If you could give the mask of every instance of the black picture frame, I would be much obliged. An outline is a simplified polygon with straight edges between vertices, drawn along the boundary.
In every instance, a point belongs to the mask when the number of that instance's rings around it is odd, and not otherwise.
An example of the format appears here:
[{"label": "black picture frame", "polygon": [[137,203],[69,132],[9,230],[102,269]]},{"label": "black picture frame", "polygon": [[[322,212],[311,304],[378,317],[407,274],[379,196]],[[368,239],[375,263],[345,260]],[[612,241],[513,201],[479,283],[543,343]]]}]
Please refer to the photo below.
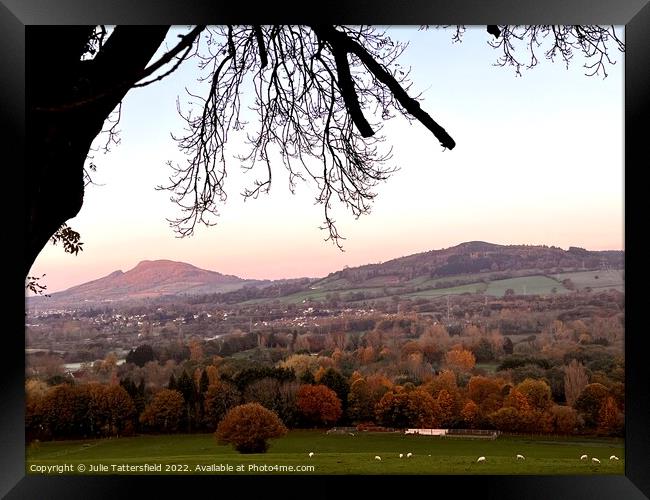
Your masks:
[{"label": "black picture frame", "polygon": [[[644,212],[640,196],[635,196],[633,187],[640,185],[637,178],[649,161],[644,157],[650,89],[650,7],[647,0],[557,0],[538,2],[531,0],[501,0],[497,2],[463,0],[392,2],[385,0],[355,0],[328,2],[319,10],[305,2],[268,2],[255,7],[243,2],[216,3],[205,0],[178,2],[171,0],[147,0],[134,3],[130,0],[97,1],[79,0],[2,0],[0,7],[2,130],[10,152],[16,153],[18,164],[3,160],[8,186],[23,184],[24,140],[24,36],[25,26],[39,24],[147,24],[304,23],[317,21],[344,24],[454,24],[483,25],[491,23],[530,24],[625,24],[626,53],[625,58],[625,235],[626,269],[642,261],[638,234]],[[19,265],[6,260],[6,265],[17,270],[18,278],[7,282],[6,312],[11,321],[4,334],[2,344],[7,362],[0,381],[0,495],[10,498],[84,498],[131,497],[135,481],[149,496],[214,495],[235,487],[241,496],[326,497],[350,494],[357,485],[364,489],[364,497],[385,496],[386,491],[432,495],[448,492],[460,497],[538,499],[561,498],[582,499],[640,499],[650,497],[650,392],[647,388],[650,371],[641,328],[641,294],[626,293],[626,401],[625,476],[480,476],[278,477],[166,477],[158,476],[120,477],[25,476],[24,404],[24,286]],[[626,291],[640,291],[643,273],[626,273]],[[22,232],[22,219],[15,218],[16,230],[6,229],[9,237]],[[18,202],[11,202],[5,214],[11,214]],[[19,254],[19,243],[7,249]],[[24,186],[23,196],[29,195],[29,186]]]}]

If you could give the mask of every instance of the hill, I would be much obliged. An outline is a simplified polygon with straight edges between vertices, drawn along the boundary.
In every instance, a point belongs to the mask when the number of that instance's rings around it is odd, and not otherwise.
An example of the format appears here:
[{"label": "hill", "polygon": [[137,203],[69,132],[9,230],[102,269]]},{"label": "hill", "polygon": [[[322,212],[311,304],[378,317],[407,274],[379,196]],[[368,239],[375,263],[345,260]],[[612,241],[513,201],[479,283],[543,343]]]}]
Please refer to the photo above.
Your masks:
[{"label": "hill", "polygon": [[478,241],[462,243],[449,248],[424,252],[390,260],[386,262],[344,269],[331,274],[315,285],[320,288],[331,288],[335,283],[342,288],[365,286],[393,285],[415,280],[421,281],[448,278],[456,276],[483,273],[500,273],[527,270],[535,270],[543,274],[558,274],[566,271],[606,269],[620,269],[624,267],[624,251],[590,251],[577,247],[571,247],[567,250],[552,246],[514,245],[501,245]]},{"label": "hill", "polygon": [[46,300],[48,307],[96,302],[148,299],[186,295],[197,297],[193,301],[224,302],[229,304],[257,301],[303,302],[307,300],[322,300],[332,293],[346,292],[348,301],[391,295],[419,298],[470,292],[501,296],[509,289],[519,293],[562,293],[577,288],[623,287],[623,276],[619,270],[624,269],[624,251],[591,251],[573,246],[566,250],[553,246],[513,245],[501,245],[478,241],[472,241],[444,249],[434,250],[393,259],[386,262],[366,265],[336,271],[321,279],[248,280],[198,268],[190,264],[166,260],[143,261],[127,272],[119,270],[99,279],[53,294],[48,298],[30,298],[30,302],[37,307]]},{"label": "hill", "polygon": [[126,272],[119,270],[115,271],[104,277],[72,287],[64,291],[51,294],[50,302],[62,302],[71,303],[76,302],[124,300],[157,297],[165,295],[222,292],[233,290],[248,284],[260,282],[243,279],[232,275],[225,275],[217,272],[201,269],[190,264],[168,260],[140,261],[133,269]]}]

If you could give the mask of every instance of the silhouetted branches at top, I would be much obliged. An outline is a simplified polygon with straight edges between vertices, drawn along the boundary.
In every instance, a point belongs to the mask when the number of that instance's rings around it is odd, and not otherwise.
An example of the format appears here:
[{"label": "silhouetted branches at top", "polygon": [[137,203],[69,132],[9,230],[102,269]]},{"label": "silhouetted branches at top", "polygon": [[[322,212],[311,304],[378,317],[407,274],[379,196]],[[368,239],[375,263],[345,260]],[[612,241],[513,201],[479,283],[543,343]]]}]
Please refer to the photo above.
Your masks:
[{"label": "silhouetted branches at top", "polygon": [[[500,66],[512,66],[518,76],[521,76],[521,67],[530,69],[538,65],[540,55],[551,61],[562,60],[567,67],[577,53],[586,59],[584,66],[587,76],[595,76],[602,72],[603,78],[607,76],[606,66],[616,64],[609,52],[613,50],[625,52],[625,45],[616,32],[615,26],[581,25],[489,25],[486,31],[494,37],[487,42],[501,54],[496,64]],[[452,38],[454,42],[461,42],[466,26],[454,26],[455,32]],[[423,26],[425,30],[430,26]]]},{"label": "silhouetted branches at top", "polygon": [[[332,213],[332,205],[337,199],[357,217],[368,212],[378,183],[387,179],[398,167],[386,164],[392,155],[381,134],[383,122],[398,115],[425,125],[444,149],[454,149],[455,141],[420,104],[420,94],[412,95],[408,69],[398,63],[406,44],[393,41],[387,33],[370,26],[193,26],[157,58],[170,26],[118,26],[109,31],[105,26],[31,26],[26,29],[27,183],[29,194],[25,217],[27,227],[25,277],[43,246],[61,231],[82,206],[85,186],[92,181],[93,162],[86,165],[92,141],[103,131],[108,135],[104,148],[116,143],[121,101],[131,88],[148,86],[172,74],[186,59],[198,57],[208,93],[192,96],[199,108],[179,109],[186,123],[186,133],[176,138],[188,161],[174,166],[168,186],[181,210],[180,218],[170,221],[180,235],[191,235],[197,223],[213,224],[220,203],[226,200],[224,185],[228,163],[224,149],[231,133],[245,131],[247,150],[235,159],[245,170],[261,164],[263,173],[242,194],[250,199],[270,190],[274,165],[282,163],[288,172],[290,190],[294,190],[298,181],[313,181],[318,187],[317,202],[323,205],[327,237],[340,247],[340,237]],[[585,26],[521,26],[491,25],[487,27],[488,42],[501,53],[497,64],[514,67],[518,75],[522,66],[535,67],[540,56],[569,63],[577,52],[586,57],[587,75],[606,74],[606,64],[613,64],[609,51],[625,49],[613,27]],[[248,129],[241,113],[243,94],[251,100],[250,109],[258,116]],[[451,40],[460,42],[466,27],[456,26]]]},{"label": "silhouetted branches at top", "polygon": [[387,34],[372,27],[292,26],[225,26],[206,30],[203,50],[199,51],[200,66],[208,71],[209,91],[206,97],[191,95],[201,103],[199,113],[186,112],[183,116],[187,124],[187,134],[177,139],[181,148],[188,156],[187,164],[173,166],[174,173],[167,188],[174,193],[173,200],[183,208],[182,217],[171,222],[182,236],[192,233],[197,222],[212,224],[220,202],[225,201],[224,183],[228,164],[224,150],[230,132],[244,129],[241,113],[240,95],[250,90],[255,97],[251,107],[258,119],[254,130],[247,130],[247,152],[237,157],[244,169],[250,170],[259,162],[265,166],[264,173],[242,195],[254,198],[270,189],[273,176],[272,163],[280,160],[288,172],[290,189],[293,193],[298,180],[312,179],[318,186],[317,202],[323,204],[329,238],[339,245],[340,237],[331,214],[332,200],[337,199],[350,209],[355,216],[368,212],[376,184],[389,176],[396,169],[385,165],[391,153],[380,151],[382,122],[398,113],[410,120],[420,120],[439,139],[443,147],[454,148],[455,142],[419,105],[418,96],[409,97],[408,72],[396,62],[406,45],[391,40]]}]

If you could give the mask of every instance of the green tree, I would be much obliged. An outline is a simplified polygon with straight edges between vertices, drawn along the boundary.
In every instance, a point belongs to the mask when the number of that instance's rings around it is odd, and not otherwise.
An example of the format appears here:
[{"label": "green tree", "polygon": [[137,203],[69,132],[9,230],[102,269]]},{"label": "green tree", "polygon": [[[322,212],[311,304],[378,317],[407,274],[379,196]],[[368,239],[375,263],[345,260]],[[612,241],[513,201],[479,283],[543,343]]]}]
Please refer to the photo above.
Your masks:
[{"label": "green tree", "polygon": [[191,432],[193,423],[195,419],[196,415],[197,389],[193,379],[188,374],[185,370],[184,370],[176,382],[176,390],[182,394],[184,401],[185,410],[184,419],[184,423],[189,431]]},{"label": "green tree", "polygon": [[320,379],[319,383],[329,388],[334,391],[341,402],[344,415],[347,408],[348,394],[350,389],[350,385],[347,379],[340,373],[332,368],[328,368]]},{"label": "green tree", "polygon": [[126,356],[126,363],[133,363],[142,368],[146,363],[150,361],[154,361],[156,357],[152,347],[148,344],[142,344],[135,349],[130,351]]}]

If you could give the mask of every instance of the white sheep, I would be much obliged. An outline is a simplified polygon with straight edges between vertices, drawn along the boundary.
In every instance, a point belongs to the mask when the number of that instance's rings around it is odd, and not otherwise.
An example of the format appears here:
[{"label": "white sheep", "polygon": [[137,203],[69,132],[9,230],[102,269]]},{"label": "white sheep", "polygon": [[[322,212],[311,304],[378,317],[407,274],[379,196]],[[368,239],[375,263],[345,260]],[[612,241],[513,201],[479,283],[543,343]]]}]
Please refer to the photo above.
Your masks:
[{"label": "white sheep", "polygon": [[523,455],[519,454],[517,454],[516,457],[517,460],[525,460],[525,457]]},{"label": "white sheep", "polygon": [[400,453],[399,456],[399,458],[403,458],[404,454],[403,456],[403,453]]},{"label": "white sheep", "polygon": [[354,433],[350,432],[348,433],[349,435],[354,437],[356,435]]},{"label": "white sheep", "polygon": [[477,463],[484,462],[486,461],[486,457],[484,456],[482,456],[477,459]]},{"label": "white sheep", "polygon": [[585,453],[585,455],[582,455],[580,458],[580,460],[584,460],[588,459],[588,457]]},{"label": "white sheep", "polygon": [[406,457],[407,455],[407,459],[408,458],[412,457],[412,453],[410,452],[408,453],[407,453]]},{"label": "white sheep", "polygon": [[619,458],[617,456],[613,455],[608,458],[611,460],[619,460]]},{"label": "white sheep", "polygon": [[374,456],[375,460],[381,461],[381,457],[379,456],[375,456],[375,458]]},{"label": "white sheep", "polygon": [[309,452],[308,456],[311,458],[314,456],[314,452]]},{"label": "white sheep", "polygon": [[592,460],[592,462],[596,463],[600,463],[600,460],[597,458],[593,457]]}]

